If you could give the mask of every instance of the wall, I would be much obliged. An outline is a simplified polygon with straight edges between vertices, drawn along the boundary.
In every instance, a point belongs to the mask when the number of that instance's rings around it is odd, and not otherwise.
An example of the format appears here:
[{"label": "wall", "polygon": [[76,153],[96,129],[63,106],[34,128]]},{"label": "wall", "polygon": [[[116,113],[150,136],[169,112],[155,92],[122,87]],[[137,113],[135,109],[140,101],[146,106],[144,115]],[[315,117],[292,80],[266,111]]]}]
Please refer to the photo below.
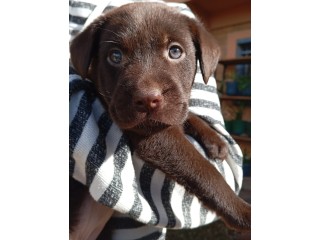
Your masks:
[{"label": "wall", "polygon": [[[217,41],[220,47],[221,53],[221,59],[229,59],[236,58],[236,43],[238,39],[247,38],[251,38],[251,6],[250,2],[240,5],[211,15],[211,17],[206,17],[205,23],[208,29],[212,34]],[[241,148],[243,152],[250,156],[251,154],[251,141],[237,141]],[[251,107],[246,107],[241,118],[245,121],[251,121]],[[216,77],[218,86],[218,90],[220,86],[220,81],[222,78],[222,67],[218,66],[216,73]],[[225,109],[234,107],[233,103],[228,101],[221,101],[222,112]]]}]

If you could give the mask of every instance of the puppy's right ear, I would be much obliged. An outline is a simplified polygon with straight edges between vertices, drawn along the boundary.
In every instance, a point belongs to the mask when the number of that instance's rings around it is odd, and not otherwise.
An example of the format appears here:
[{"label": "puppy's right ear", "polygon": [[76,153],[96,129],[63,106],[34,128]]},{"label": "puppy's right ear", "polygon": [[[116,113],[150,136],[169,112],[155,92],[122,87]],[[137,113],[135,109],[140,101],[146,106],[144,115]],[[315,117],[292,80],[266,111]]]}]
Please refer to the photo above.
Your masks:
[{"label": "puppy's right ear", "polygon": [[193,38],[194,43],[196,48],[196,52],[197,58],[200,63],[200,67],[204,82],[207,84],[210,77],[214,72],[218,64],[219,59],[220,55],[220,49],[216,41],[213,37],[205,28],[201,23],[192,19],[189,19],[190,24],[190,28]]},{"label": "puppy's right ear", "polygon": [[70,55],[71,61],[74,67],[79,74],[82,78],[86,78],[88,75],[89,68],[92,60],[96,53],[98,49],[98,41],[102,22],[98,18],[96,21],[89,25],[73,39],[70,45]]}]

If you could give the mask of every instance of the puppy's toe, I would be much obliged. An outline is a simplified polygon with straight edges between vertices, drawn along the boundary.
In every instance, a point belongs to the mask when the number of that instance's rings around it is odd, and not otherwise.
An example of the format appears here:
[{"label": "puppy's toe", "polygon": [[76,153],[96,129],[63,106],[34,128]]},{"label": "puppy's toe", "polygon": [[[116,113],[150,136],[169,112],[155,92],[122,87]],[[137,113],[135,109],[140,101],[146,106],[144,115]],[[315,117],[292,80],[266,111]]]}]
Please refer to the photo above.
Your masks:
[{"label": "puppy's toe", "polygon": [[224,145],[220,145],[219,148],[219,152],[217,157],[222,160],[226,159],[228,154],[228,148],[226,144],[222,144]]},{"label": "puppy's toe", "polygon": [[239,208],[238,211],[231,216],[229,216],[226,218],[224,218],[225,223],[232,229],[240,231],[250,231],[251,229],[251,207],[249,204],[245,203],[243,203],[240,210]]},{"label": "puppy's toe", "polygon": [[226,144],[222,142],[220,143],[206,143],[206,146],[208,157],[212,159],[218,158],[218,159],[222,160],[226,159],[226,158],[228,154],[228,148]]}]

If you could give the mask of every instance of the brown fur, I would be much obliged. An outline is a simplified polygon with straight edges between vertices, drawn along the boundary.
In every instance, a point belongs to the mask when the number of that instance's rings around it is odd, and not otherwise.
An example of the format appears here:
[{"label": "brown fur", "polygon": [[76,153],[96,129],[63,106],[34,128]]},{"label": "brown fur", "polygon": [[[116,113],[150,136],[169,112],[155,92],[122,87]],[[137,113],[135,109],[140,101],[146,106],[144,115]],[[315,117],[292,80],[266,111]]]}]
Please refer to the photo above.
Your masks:
[{"label": "brown fur", "polygon": [[[198,59],[205,84],[213,73],[219,57],[219,50],[209,33],[205,30],[201,24],[169,8],[163,4],[151,3],[134,3],[117,8],[101,16],[73,40],[70,47],[71,59],[75,68],[83,78],[87,77],[93,81],[100,94],[101,99],[113,119],[129,138],[132,145],[140,157],[162,171],[182,185],[191,193],[195,194],[209,209],[217,212],[229,227],[239,230],[249,230],[251,225],[251,207],[237,196],[228,185],[220,174],[193,146],[185,137],[185,133],[190,134],[203,145],[209,157],[222,159],[226,157],[227,147],[214,130],[205,122],[198,117],[188,112],[188,102],[193,82],[196,72],[196,63]],[[182,55],[174,59],[170,53],[170,48],[174,54],[177,48],[182,50]],[[119,49],[123,55],[119,62],[115,63],[112,59],[119,57]]]}]

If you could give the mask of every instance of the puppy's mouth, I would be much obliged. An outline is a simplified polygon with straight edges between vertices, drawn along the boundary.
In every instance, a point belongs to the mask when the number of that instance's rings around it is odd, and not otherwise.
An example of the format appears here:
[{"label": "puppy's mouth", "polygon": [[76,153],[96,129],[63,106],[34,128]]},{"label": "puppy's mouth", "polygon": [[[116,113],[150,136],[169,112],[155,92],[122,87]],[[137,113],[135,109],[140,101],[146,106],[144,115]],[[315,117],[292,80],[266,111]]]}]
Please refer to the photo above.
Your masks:
[{"label": "puppy's mouth", "polygon": [[173,125],[179,125],[183,123],[187,116],[188,103],[182,103],[177,106],[173,109],[169,108],[165,108],[157,111],[149,111],[145,112],[133,111],[132,110],[126,111],[123,109],[119,111],[119,108],[113,107],[109,108],[111,116],[121,129],[126,130],[138,130],[140,131],[145,130],[145,132],[152,132],[160,130]]},{"label": "puppy's mouth", "polygon": [[144,131],[142,132],[150,133],[164,129],[172,125],[164,122],[159,122],[161,121],[154,120],[150,118],[151,119],[146,119],[146,120],[139,123],[131,129],[133,130]]}]

